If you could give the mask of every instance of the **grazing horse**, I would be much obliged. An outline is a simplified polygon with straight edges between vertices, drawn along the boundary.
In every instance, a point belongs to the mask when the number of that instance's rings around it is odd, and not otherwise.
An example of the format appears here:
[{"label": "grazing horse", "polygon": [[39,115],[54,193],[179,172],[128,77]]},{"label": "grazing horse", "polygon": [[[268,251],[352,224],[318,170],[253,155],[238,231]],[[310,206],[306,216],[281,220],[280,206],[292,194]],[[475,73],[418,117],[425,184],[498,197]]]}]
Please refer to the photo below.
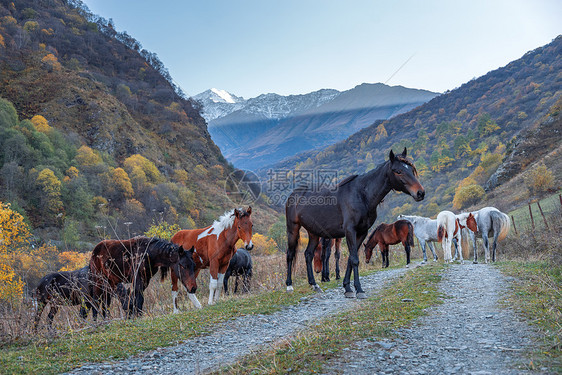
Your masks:
[{"label": "grazing horse", "polygon": [[[247,250],[251,250],[253,246],[252,239],[252,229],[253,225],[251,217],[252,210],[250,206],[247,210],[234,209],[224,214],[210,226],[201,229],[185,230],[180,230],[172,237],[171,241],[185,247],[195,246],[194,260],[195,264],[195,277],[203,269],[209,268],[210,272],[209,297],[208,304],[211,305],[218,301],[224,281],[225,274],[228,268],[230,260],[236,251],[235,245],[239,239],[243,241]],[[174,313],[179,313],[176,302],[178,291],[177,278],[175,272],[171,271],[173,309]],[[196,308],[202,307],[196,296],[188,291],[188,296]],[[166,274],[166,270],[162,270],[163,279]]]},{"label": "grazing horse", "polygon": [[474,251],[474,263],[478,263],[477,254],[477,248],[476,237],[482,238],[485,252],[485,262],[488,263],[490,259],[488,237],[493,237],[492,256],[492,261],[496,262],[496,254],[497,242],[506,238],[511,226],[508,215],[493,207],[485,207],[473,213],[477,223],[478,231],[470,233],[470,237],[472,238]]},{"label": "grazing horse", "polygon": [[444,255],[444,262],[452,262],[453,260],[451,252],[451,246],[454,240],[456,241],[455,260],[458,253],[461,264],[465,262],[462,255],[462,229],[467,227],[472,231],[477,231],[476,222],[473,215],[469,213],[466,216],[462,215],[463,221],[466,217],[466,226],[462,224],[458,216],[451,212],[446,210],[439,213],[437,217],[438,229],[437,234],[439,243],[440,242],[444,241],[443,247]]},{"label": "grazing horse", "polygon": [[411,248],[414,244],[413,235],[414,237],[414,227],[408,220],[399,220],[391,224],[381,223],[373,232],[365,244],[365,248],[366,264],[370,262],[374,248],[378,245],[382,255],[382,264],[384,268],[389,267],[389,245],[394,245],[400,243],[402,243],[405,249],[407,260],[406,268],[410,263],[410,254]]},{"label": "grazing horse", "polygon": [[[358,267],[359,263],[358,248],[363,242],[369,229],[375,221],[377,216],[376,207],[392,189],[411,195],[417,201],[423,200],[425,192],[417,177],[417,172],[413,164],[406,157],[407,152],[405,148],[403,153],[395,156],[392,149],[389,154],[389,160],[363,175],[352,175],[338,184],[336,189],[318,189],[314,187],[298,187],[291,193],[286,203],[286,223],[288,240],[287,259],[287,277],[286,284],[288,292],[293,291],[292,280],[292,269],[299,238],[299,231],[302,226],[307,230],[309,240],[305,253],[308,282],[314,290],[321,291],[320,287],[316,284],[312,267],[313,253],[321,237],[332,238],[341,238],[345,236],[350,253],[343,283],[346,297],[367,298],[360,284]],[[352,271],[354,278],[355,294],[350,286]]]},{"label": "grazing horse", "polygon": [[[59,306],[63,305],[80,306],[80,318],[86,319],[89,311],[92,306],[91,285],[89,277],[89,265],[80,269],[72,271],[64,271],[52,273],[45,276],[41,279],[39,284],[33,293],[33,301],[36,307],[36,314],[35,318],[34,331],[36,331],[43,311],[46,306],[50,305],[48,317],[48,326],[51,327]],[[117,284],[117,294],[123,304],[125,310],[125,299],[128,293],[123,284]],[[111,300],[111,294],[108,293],[106,303],[109,307]]]},{"label": "grazing horse", "polygon": [[253,274],[253,266],[251,257],[248,251],[240,247],[236,252],[231,259],[227,270],[224,277],[224,288],[225,294],[228,294],[228,281],[231,276],[235,277],[235,283],[233,293],[236,293],[238,288],[238,277],[240,276],[242,279],[242,286],[243,292],[249,292],[250,288],[251,279]]},{"label": "grazing horse", "polygon": [[423,256],[423,260],[422,264],[427,262],[426,247],[426,243],[431,250],[435,262],[438,258],[434,247],[433,242],[438,242],[438,238],[437,233],[438,229],[437,220],[431,219],[430,218],[412,215],[399,215],[398,218],[399,219],[407,220],[411,222],[414,228],[414,235],[418,240],[422,248]]},{"label": "grazing horse", "polygon": [[182,247],[161,239],[142,237],[137,237],[127,240],[103,240],[93,249],[90,261],[90,279],[92,283],[92,293],[94,309],[93,313],[96,314],[101,304],[102,313],[107,307],[105,298],[109,292],[115,291],[119,283],[132,283],[133,287],[126,303],[128,316],[141,314],[144,301],[143,292],[148,287],[151,277],[157,272],[159,267],[168,267],[173,269],[180,278],[185,287],[193,294],[197,289],[193,259],[194,247],[187,251]]}]

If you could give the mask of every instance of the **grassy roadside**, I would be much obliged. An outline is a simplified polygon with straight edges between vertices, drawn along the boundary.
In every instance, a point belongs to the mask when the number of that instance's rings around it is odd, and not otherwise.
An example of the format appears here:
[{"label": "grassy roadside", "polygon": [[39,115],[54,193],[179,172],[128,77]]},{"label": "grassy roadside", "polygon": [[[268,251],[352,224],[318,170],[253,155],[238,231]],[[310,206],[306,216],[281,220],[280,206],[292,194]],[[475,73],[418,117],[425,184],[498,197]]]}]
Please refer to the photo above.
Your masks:
[{"label": "grassy roadside", "polygon": [[531,369],[539,369],[544,366],[556,373],[562,373],[562,266],[543,261],[510,261],[498,263],[498,266],[503,273],[514,278],[512,286],[514,292],[505,302],[527,317],[530,322],[539,330],[539,347],[528,353]]},{"label": "grassy roadside", "polygon": [[[36,340],[29,344],[22,346],[11,345],[0,350],[0,372],[10,374],[38,373],[45,374],[58,373],[67,371],[84,363],[125,358],[140,352],[174,344],[210,331],[214,325],[239,316],[254,314],[270,314],[285,306],[297,304],[301,298],[312,293],[309,287],[303,283],[296,285],[294,293],[289,294],[283,291],[268,292],[243,298],[229,298],[214,306],[207,306],[201,310],[191,310],[175,315],[171,314],[155,317],[146,317],[134,320],[118,321],[83,331],[70,333],[52,340]],[[331,287],[337,286],[335,282],[329,283]]]},{"label": "grassy roadside", "polygon": [[248,356],[234,365],[228,366],[216,373],[221,374],[284,374],[288,372],[299,372],[312,373],[321,371],[323,362],[337,356],[342,349],[359,340],[372,337],[387,337],[392,335],[392,330],[406,325],[423,314],[427,307],[439,303],[440,295],[436,287],[441,278],[439,274],[444,266],[439,264],[429,264],[422,267],[418,267],[408,272],[379,294],[370,298],[351,314],[343,313],[329,318],[308,330],[301,333],[291,340],[276,343],[269,351]]},{"label": "grassy roadside", "polygon": [[[287,293],[283,290],[236,297],[229,297],[214,306],[206,306],[201,310],[190,310],[174,315],[170,314],[133,320],[124,320],[113,321],[107,324],[61,335],[53,339],[42,338],[22,345],[13,344],[0,348],[0,374],[26,374],[31,373],[52,374],[67,371],[84,363],[123,359],[141,352],[176,344],[188,339],[202,335],[212,330],[215,325],[240,316],[255,314],[271,314],[286,306],[298,304],[303,297],[313,294],[305,279],[296,279],[294,293]],[[341,287],[341,280],[321,284],[323,289]],[[380,271],[380,268],[362,271],[361,275]],[[392,268],[404,266],[401,262]]]}]

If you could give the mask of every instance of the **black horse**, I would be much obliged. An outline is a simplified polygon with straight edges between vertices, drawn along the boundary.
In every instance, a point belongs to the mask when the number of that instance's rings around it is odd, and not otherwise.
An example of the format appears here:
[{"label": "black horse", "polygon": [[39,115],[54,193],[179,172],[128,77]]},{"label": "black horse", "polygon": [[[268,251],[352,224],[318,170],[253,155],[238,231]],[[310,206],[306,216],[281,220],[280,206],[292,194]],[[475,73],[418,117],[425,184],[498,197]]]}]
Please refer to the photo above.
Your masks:
[{"label": "black horse", "polygon": [[[80,306],[80,315],[82,319],[87,319],[88,311],[93,307],[92,300],[92,290],[89,275],[89,265],[74,271],[65,271],[52,273],[45,276],[41,279],[39,284],[33,293],[33,298],[36,305],[36,311],[34,329],[36,331],[43,311],[46,306],[50,305],[48,317],[48,326],[51,327],[54,318],[58,310],[58,307],[62,305]],[[126,308],[125,301],[128,291],[121,283],[116,288],[116,293],[120,300],[124,309]],[[107,294],[105,303],[109,306],[111,301],[111,294]]]},{"label": "black horse", "polygon": [[244,292],[249,292],[252,275],[252,260],[250,255],[248,251],[244,249],[240,248],[236,252],[230,261],[229,266],[225,274],[223,283],[225,293],[228,294],[228,281],[231,276],[235,277],[235,284],[233,293],[236,293],[238,288],[238,277],[241,276],[242,280],[242,287]]},{"label": "black horse", "polygon": [[[335,238],[346,237],[349,253],[348,263],[343,282],[346,297],[367,298],[361,287],[358,268],[359,262],[358,249],[365,239],[368,231],[375,221],[377,216],[376,207],[392,189],[411,195],[417,201],[423,200],[425,192],[417,177],[417,172],[412,162],[406,158],[407,152],[406,147],[402,154],[395,156],[392,149],[389,154],[389,160],[381,164],[376,168],[362,175],[353,175],[343,180],[335,190],[305,188],[296,188],[289,197],[286,203],[286,220],[288,240],[287,261],[287,291],[292,291],[292,268],[299,237],[299,229],[303,227],[308,231],[309,240],[305,253],[308,281],[315,290],[322,291],[315,281],[312,266],[313,255],[320,237]],[[350,283],[352,270],[354,275],[355,294],[351,289]]]}]

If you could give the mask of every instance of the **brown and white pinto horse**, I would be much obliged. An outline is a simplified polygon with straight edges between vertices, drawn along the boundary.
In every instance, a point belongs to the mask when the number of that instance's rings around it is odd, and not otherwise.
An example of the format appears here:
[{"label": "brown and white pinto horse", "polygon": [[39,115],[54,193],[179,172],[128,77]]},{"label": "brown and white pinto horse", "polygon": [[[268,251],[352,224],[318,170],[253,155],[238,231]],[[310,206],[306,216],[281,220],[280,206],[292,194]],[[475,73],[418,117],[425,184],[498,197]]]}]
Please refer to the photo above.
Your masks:
[{"label": "brown and white pinto horse", "polygon": [[466,226],[462,224],[458,216],[451,212],[446,210],[439,213],[437,217],[438,232],[437,235],[438,241],[442,243],[444,254],[444,262],[452,262],[453,260],[451,252],[451,246],[454,239],[456,242],[456,251],[459,255],[461,264],[464,262],[462,254],[462,229],[467,228],[473,232],[477,231],[476,221],[471,212],[466,217]]},{"label": "brown and white pinto horse", "polygon": [[[224,281],[224,277],[229,265],[230,260],[236,251],[236,244],[239,239],[243,241],[247,250],[251,250],[253,246],[252,239],[252,230],[253,224],[251,218],[252,210],[250,206],[247,210],[234,209],[226,213],[211,225],[205,228],[179,231],[170,239],[173,243],[189,248],[194,246],[196,250],[193,255],[196,277],[202,269],[209,268],[210,272],[209,297],[208,304],[211,305],[218,301]],[[173,269],[171,273],[173,307],[175,313],[179,312],[176,302],[178,291],[177,277]],[[188,296],[196,308],[202,307],[195,294],[188,291]],[[165,269],[162,276],[165,277]]]},{"label": "brown and white pinto horse", "polygon": [[405,249],[407,260],[406,267],[408,267],[410,262],[410,256],[411,248],[414,244],[414,229],[412,224],[406,220],[399,220],[391,224],[387,224],[383,223],[379,225],[371,235],[365,245],[365,249],[366,263],[369,263],[374,249],[378,244],[382,257],[382,263],[384,268],[389,267],[389,245],[394,245],[400,243],[402,243]]},{"label": "brown and white pinto horse", "polygon": [[314,271],[317,273],[322,273],[321,278],[322,282],[330,282],[329,258],[330,259],[332,247],[335,247],[334,255],[335,259],[335,268],[336,280],[340,280],[340,271],[339,262],[341,254],[341,238],[334,239],[326,238],[322,238],[315,250],[313,263],[314,267]]}]

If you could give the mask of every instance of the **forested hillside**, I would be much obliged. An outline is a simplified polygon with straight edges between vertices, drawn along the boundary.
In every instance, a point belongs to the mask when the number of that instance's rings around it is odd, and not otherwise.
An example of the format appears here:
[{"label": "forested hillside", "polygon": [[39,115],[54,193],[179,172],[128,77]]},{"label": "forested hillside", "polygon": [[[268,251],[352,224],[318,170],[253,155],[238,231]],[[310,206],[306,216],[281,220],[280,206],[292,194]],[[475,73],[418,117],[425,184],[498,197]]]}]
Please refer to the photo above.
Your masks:
[{"label": "forested hillside", "polygon": [[100,235],[130,235],[143,233],[153,221],[165,220],[169,223],[178,223],[185,228],[208,224],[232,204],[224,194],[224,180],[232,170],[210,137],[197,105],[186,99],[156,55],[143,49],[140,43],[126,33],[116,31],[112,21],[93,15],[81,1],[47,0],[0,1],[0,201],[11,203],[11,207],[22,213],[36,230],[45,231],[49,239],[75,242],[79,239],[99,239]]},{"label": "forested hillside", "polygon": [[[304,153],[286,162],[278,164],[275,168],[320,169],[332,169],[337,171],[340,179],[352,173],[363,173],[385,160],[391,148],[398,152],[407,146],[409,155],[413,158],[427,192],[425,200],[417,205],[402,194],[390,197],[381,212],[389,218],[403,212],[433,215],[442,209],[454,207],[460,209],[478,203],[486,194],[483,186],[513,148],[515,137],[522,129],[528,128],[550,114],[557,115],[555,104],[561,95],[562,79],[562,35],[549,44],[529,52],[519,59],[503,67],[471,81],[454,90],[450,91],[411,111],[386,121],[380,121],[362,130],[345,140],[319,152]],[[550,134],[557,138],[561,134]]]}]

